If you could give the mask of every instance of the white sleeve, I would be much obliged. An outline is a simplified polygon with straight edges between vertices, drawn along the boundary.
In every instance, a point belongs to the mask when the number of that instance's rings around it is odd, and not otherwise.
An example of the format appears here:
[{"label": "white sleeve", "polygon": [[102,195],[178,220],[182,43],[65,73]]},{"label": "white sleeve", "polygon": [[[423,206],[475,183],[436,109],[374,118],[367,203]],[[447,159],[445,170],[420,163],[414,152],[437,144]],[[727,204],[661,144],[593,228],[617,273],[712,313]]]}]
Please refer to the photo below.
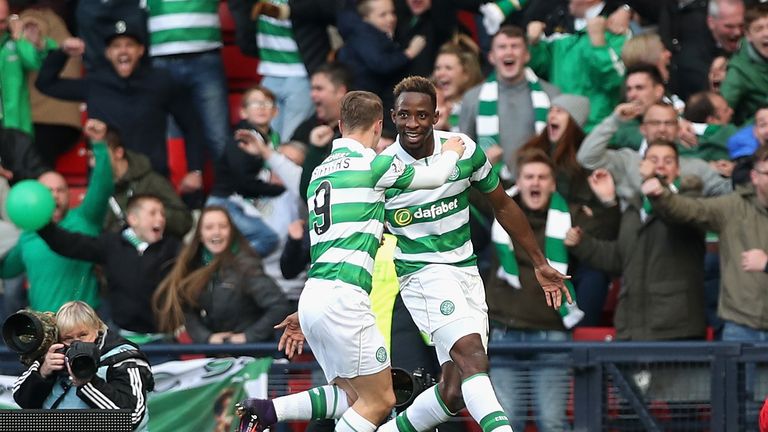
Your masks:
[{"label": "white sleeve", "polygon": [[458,152],[450,151],[446,151],[440,156],[435,164],[427,167],[419,166],[414,166],[414,175],[408,189],[434,189],[444,184],[453,171],[459,158]]}]

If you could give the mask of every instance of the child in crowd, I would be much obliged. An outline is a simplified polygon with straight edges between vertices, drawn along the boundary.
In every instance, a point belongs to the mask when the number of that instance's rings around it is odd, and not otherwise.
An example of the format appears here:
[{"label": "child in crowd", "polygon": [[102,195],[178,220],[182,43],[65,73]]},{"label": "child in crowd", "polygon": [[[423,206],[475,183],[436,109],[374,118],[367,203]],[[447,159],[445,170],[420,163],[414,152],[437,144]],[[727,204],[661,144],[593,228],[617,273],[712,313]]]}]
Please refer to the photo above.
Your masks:
[{"label": "child in crowd", "polygon": [[[239,142],[233,139],[226,144],[224,151],[216,165],[216,179],[206,205],[217,205],[226,208],[235,224],[256,251],[262,256],[268,256],[278,244],[278,236],[263,220],[259,211],[251,202],[254,198],[277,196],[286,191],[283,186],[267,183],[262,176],[265,165],[263,157],[250,155],[241,149]],[[276,100],[272,91],[260,86],[254,86],[244,92],[240,112],[241,120],[237,128],[251,130],[266,143],[274,148],[280,144],[279,134],[270,128],[270,122],[277,114]]]}]

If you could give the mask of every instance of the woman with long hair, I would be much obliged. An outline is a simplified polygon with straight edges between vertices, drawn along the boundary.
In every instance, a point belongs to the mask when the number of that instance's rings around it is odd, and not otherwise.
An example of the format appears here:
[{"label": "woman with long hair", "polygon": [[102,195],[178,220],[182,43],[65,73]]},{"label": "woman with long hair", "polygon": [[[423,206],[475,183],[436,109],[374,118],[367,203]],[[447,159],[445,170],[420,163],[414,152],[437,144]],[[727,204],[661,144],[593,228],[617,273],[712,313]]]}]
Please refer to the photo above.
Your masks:
[{"label": "woman with long hair", "polygon": [[[556,189],[565,199],[568,204],[574,225],[580,227],[594,237],[606,240],[614,240],[618,232],[619,212],[615,203],[602,203],[592,191],[588,179],[591,173],[580,165],[575,156],[585,137],[582,127],[588,119],[590,107],[588,98],[582,96],[563,94],[552,99],[545,129],[519,149],[518,155],[536,148],[546,153],[553,160],[555,167]],[[572,274],[578,305],[586,313],[579,326],[601,326],[601,315],[610,280],[608,275],[572,259],[568,262],[575,263],[576,269]]]},{"label": "woman with long hair", "polygon": [[441,46],[435,62],[432,79],[438,92],[438,109],[441,113],[440,120],[436,128],[442,130],[458,130],[458,114],[460,110],[460,103],[466,91],[483,81],[483,76],[479,60],[479,48],[467,35],[457,35],[454,40]]},{"label": "woman with long hair", "polygon": [[164,332],[176,333],[183,325],[195,343],[245,343],[271,340],[274,335],[273,326],[282,320],[290,311],[288,301],[274,281],[264,274],[261,259],[238,230],[224,207],[210,206],[203,209],[192,241],[184,247],[169,274],[161,283],[153,297],[153,306],[159,329]]}]

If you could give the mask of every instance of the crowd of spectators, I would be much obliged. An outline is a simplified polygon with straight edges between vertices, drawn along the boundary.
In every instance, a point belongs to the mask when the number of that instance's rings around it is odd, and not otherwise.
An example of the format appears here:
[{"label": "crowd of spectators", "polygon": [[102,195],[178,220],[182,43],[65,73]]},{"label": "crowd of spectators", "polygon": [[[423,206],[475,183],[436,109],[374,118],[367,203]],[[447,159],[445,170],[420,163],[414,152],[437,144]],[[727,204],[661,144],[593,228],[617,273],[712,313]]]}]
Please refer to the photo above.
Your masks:
[{"label": "crowd of spectators", "polygon": [[[503,250],[522,250],[492,238],[493,213],[485,199],[471,199],[472,240],[488,290],[492,335],[499,340],[570,340],[574,326],[616,326],[618,340],[704,339],[707,325],[724,340],[768,340],[768,302],[758,291],[768,284],[768,161],[768,2],[753,0],[270,0],[186,1],[68,2],[0,0],[0,202],[12,184],[33,177],[52,190],[57,205],[51,223],[38,232],[18,232],[3,216],[0,222],[0,264],[5,314],[24,306],[50,312],[75,299],[94,307],[113,330],[134,342],[171,341],[185,331],[195,342],[234,343],[274,340],[272,326],[297,307],[308,261],[306,189],[313,169],[328,155],[338,131],[341,97],[355,89],[377,92],[390,110],[393,85],[410,74],[431,77],[438,91],[439,129],[462,132],[477,142],[528,217],[544,250],[551,244],[554,205],[562,199],[569,222],[555,242],[565,244],[562,260],[572,277],[579,313],[575,323],[548,309],[525,256],[518,257],[517,283],[505,271]],[[239,93],[240,106],[229,104],[221,10],[232,15],[234,42],[244,55],[256,57],[261,82]],[[81,140],[83,134],[92,158],[86,195],[78,205],[71,205],[68,179],[54,170],[60,157]],[[169,176],[173,156],[167,150],[170,137],[184,138],[183,173],[175,182]],[[391,122],[386,122],[379,152],[396,138]],[[615,317],[607,306],[612,281],[616,286]],[[562,423],[557,412],[543,420]],[[509,413],[522,409],[507,399]],[[547,380],[536,382],[544,394]]]}]

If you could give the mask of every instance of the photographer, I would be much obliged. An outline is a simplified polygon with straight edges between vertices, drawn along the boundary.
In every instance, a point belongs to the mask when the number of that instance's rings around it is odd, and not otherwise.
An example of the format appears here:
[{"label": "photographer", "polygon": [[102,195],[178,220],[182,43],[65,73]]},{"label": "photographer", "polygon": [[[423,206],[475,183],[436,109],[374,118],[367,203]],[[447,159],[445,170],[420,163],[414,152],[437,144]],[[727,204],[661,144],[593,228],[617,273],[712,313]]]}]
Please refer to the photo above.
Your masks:
[{"label": "photographer", "polygon": [[[53,343],[43,357],[33,362],[12,387],[14,399],[22,408],[65,409],[132,409],[131,417],[134,430],[141,431],[147,430],[148,417],[146,403],[147,392],[152,390],[154,383],[151,370],[146,359],[136,346],[119,336],[110,332],[92,308],[82,301],[64,303],[56,314],[56,325],[59,334],[58,343]],[[84,373],[81,364],[93,364],[93,374]]]}]

